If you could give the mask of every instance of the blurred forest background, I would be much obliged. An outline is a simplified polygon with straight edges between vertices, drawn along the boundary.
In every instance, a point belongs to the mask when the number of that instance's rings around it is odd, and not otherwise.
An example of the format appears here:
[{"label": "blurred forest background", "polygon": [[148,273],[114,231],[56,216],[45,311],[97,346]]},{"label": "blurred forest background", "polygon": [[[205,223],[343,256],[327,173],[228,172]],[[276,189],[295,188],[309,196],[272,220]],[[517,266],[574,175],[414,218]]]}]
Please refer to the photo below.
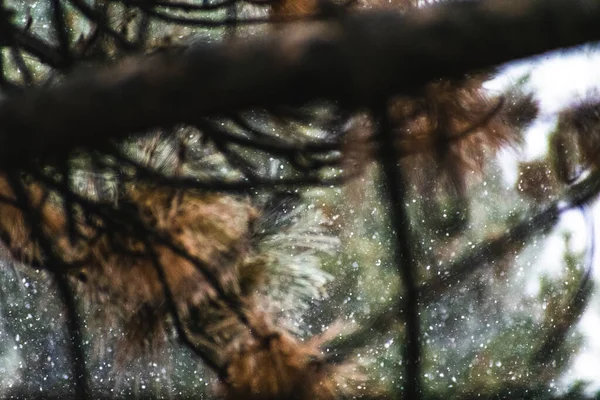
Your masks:
[{"label": "blurred forest background", "polygon": [[[84,148],[52,160],[40,158],[2,176],[0,222],[3,241],[9,238],[0,267],[0,397],[8,399],[43,398],[128,398],[135,399],[290,398],[298,387],[292,372],[267,384],[251,380],[263,368],[297,372],[305,382],[315,375],[301,370],[315,364],[336,379],[318,377],[319,398],[534,399],[599,397],[598,386],[571,374],[574,360],[587,350],[589,335],[576,327],[586,309],[598,310],[594,273],[594,202],[600,189],[598,162],[600,113],[597,93],[590,91],[549,112],[540,111],[530,68],[521,68],[491,90],[485,84],[507,69],[482,70],[454,80],[437,80],[377,107],[350,110],[335,102],[314,102],[297,108],[284,105],[198,118],[194,123],[156,129],[94,148]],[[1,0],[0,5],[0,97],[7,102],[37,88],[44,94],[97,67],[114,65],[133,54],[178,54],[204,43],[227,43],[275,32],[293,34],[293,25],[372,8],[412,15],[420,8],[439,7],[436,2],[394,0],[390,3],[241,0],[156,1],[146,0]],[[137,276],[106,267],[66,267],[71,248],[37,231],[34,227],[19,237],[7,210],[41,187],[48,199],[14,206],[26,215],[41,215],[38,220],[18,217],[15,223],[44,226],[45,201],[64,214],[69,237],[77,224],[106,236],[109,250],[135,236],[152,260],[161,258],[146,248],[148,237],[132,228],[139,221],[125,219],[162,195],[132,196],[142,186],[173,189],[173,197],[155,208],[168,208],[184,189],[195,194],[191,200],[210,208],[188,222],[210,239],[197,241],[199,258],[215,258],[224,264],[238,258],[233,279],[216,271],[216,290],[208,277],[192,289],[171,283],[166,262],[156,270],[161,294],[132,303],[126,296],[135,296]],[[306,365],[280,354],[263,357],[262,340],[270,340],[251,308],[267,316],[265,324],[299,348],[309,347]],[[251,220],[251,256],[230,243],[246,219]],[[254,352],[256,358],[236,370],[237,355]],[[577,54],[597,52],[593,43],[572,51]],[[23,256],[13,246],[28,248],[31,239],[35,249]],[[544,132],[530,130],[543,120]],[[70,240],[79,245],[94,235]],[[191,295],[178,299],[178,289]],[[525,149],[537,147],[534,158]]]}]

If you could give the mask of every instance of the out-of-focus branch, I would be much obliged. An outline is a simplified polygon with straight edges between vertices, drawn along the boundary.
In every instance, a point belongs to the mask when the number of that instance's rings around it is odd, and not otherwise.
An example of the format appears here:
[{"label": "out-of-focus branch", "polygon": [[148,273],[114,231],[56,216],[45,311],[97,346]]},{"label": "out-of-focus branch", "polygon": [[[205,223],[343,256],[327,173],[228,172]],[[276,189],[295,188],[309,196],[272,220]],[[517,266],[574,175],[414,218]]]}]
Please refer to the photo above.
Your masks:
[{"label": "out-of-focus branch", "polygon": [[432,7],[406,15],[377,11],[343,15],[334,21],[306,22],[290,30],[278,30],[258,39],[192,47],[188,51],[165,52],[149,57],[138,57],[95,72],[77,76],[57,87],[30,91],[6,100],[0,106],[0,159],[3,167],[14,166],[36,157],[58,156],[80,146],[95,147],[107,141],[155,127],[167,127],[182,123],[194,123],[202,116],[261,106],[296,104],[313,99],[333,99],[350,106],[362,106],[395,93],[407,93],[438,77],[451,77],[519,58],[600,39],[600,3],[594,0],[565,1],[561,0],[487,0],[479,2],[462,2]]},{"label": "out-of-focus branch", "polygon": [[[445,294],[466,280],[482,268],[489,266],[496,260],[506,254],[505,249],[516,243],[528,242],[533,237],[550,229],[558,223],[561,214],[574,208],[583,206],[592,202],[600,192],[600,172],[594,172],[588,177],[571,187],[562,198],[551,203],[546,207],[523,219],[509,229],[501,236],[481,243],[473,249],[469,249],[448,268],[449,274],[434,278],[422,283],[418,288],[420,300],[426,304],[437,301]],[[334,362],[338,362],[343,359],[355,349],[362,347],[371,342],[374,335],[388,333],[391,328],[404,319],[398,317],[397,310],[405,307],[405,298],[398,298],[396,302],[373,314],[368,319],[359,329],[345,336],[339,337],[328,343],[323,347],[328,349],[329,358]],[[582,294],[577,291],[574,303],[578,302]],[[582,290],[587,289],[587,278],[583,280]]]},{"label": "out-of-focus branch", "polygon": [[394,144],[394,133],[387,110],[387,104],[383,103],[378,112],[379,134],[382,145],[380,151],[380,158],[390,204],[390,211],[395,240],[396,266],[400,278],[405,300],[396,310],[398,318],[404,318],[406,330],[399,336],[399,341],[404,341],[403,354],[405,378],[403,394],[398,393],[397,398],[407,398],[417,400],[421,398],[421,355],[419,305],[419,293],[417,279],[417,265],[414,258],[413,249],[414,236],[410,226],[410,220],[406,208],[406,183],[401,168],[398,164],[398,152]]},{"label": "out-of-focus branch", "polygon": [[561,214],[566,211],[589,203],[595,199],[600,191],[600,172],[595,172],[584,180],[570,188],[562,199],[552,203],[542,210],[524,219],[519,223],[510,228],[507,232],[499,237],[483,242],[457,259],[448,269],[449,273],[424,283],[420,289],[424,301],[433,301],[456,284],[466,279],[478,269],[493,262],[506,254],[506,248],[510,248],[517,244],[526,242],[534,236],[550,229],[558,222]]}]

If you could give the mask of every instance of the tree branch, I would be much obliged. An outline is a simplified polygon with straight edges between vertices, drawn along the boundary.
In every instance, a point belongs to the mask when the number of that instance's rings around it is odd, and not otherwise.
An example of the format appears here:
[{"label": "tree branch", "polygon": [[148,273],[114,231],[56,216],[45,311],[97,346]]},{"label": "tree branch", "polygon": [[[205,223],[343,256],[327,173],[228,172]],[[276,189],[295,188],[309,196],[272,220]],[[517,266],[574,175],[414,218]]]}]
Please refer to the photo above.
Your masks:
[{"label": "tree branch", "polygon": [[404,318],[405,324],[405,331],[400,335],[399,342],[404,342],[402,355],[405,375],[403,395],[398,393],[397,399],[403,398],[417,400],[421,398],[421,341],[419,310],[419,298],[417,270],[413,252],[413,235],[410,225],[410,220],[406,208],[406,184],[401,168],[398,164],[398,154],[394,141],[393,127],[390,122],[387,103],[383,102],[379,109],[374,111],[379,125],[379,134],[382,145],[380,151],[380,158],[384,175],[388,197],[390,204],[390,213],[396,245],[395,254],[395,261],[403,290],[404,304],[396,309],[398,318]]},{"label": "tree branch", "polygon": [[337,20],[305,22],[289,30],[275,30],[259,39],[195,46],[183,51],[167,51],[148,57],[139,57],[90,73],[77,76],[53,88],[32,90],[6,100],[0,106],[0,162],[2,166],[14,166],[36,157],[58,156],[80,146],[95,147],[107,141],[152,128],[195,122],[202,116],[261,106],[297,104],[314,99],[336,100],[348,106],[357,107],[396,93],[408,93],[435,78],[460,76],[468,72],[544,52],[600,39],[600,2],[593,0],[566,1],[562,0],[486,0],[478,2],[460,2],[426,8],[407,15],[378,11],[342,15]]}]

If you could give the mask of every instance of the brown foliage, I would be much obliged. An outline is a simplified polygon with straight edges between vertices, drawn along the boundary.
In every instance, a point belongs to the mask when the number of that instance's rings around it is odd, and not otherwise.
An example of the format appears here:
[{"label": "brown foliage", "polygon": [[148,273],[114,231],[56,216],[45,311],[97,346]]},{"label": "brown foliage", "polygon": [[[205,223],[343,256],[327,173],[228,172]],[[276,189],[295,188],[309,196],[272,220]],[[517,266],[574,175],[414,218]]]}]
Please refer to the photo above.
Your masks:
[{"label": "brown foliage", "polygon": [[[346,385],[346,380],[363,381],[352,363],[330,364],[322,355],[320,347],[325,337],[304,342],[273,324],[273,317],[261,311],[258,290],[263,282],[264,262],[254,245],[253,227],[259,214],[249,201],[243,198],[218,194],[181,193],[175,190],[139,185],[129,187],[118,208],[127,211],[132,218],[123,225],[132,224],[131,229],[113,229],[110,219],[76,217],[76,228],[80,235],[72,241],[64,208],[39,184],[22,185],[33,206],[41,210],[40,222],[43,234],[42,240],[27,229],[31,224],[23,208],[9,202],[0,203],[0,228],[15,257],[24,262],[48,265],[79,282],[79,291],[92,307],[94,328],[121,327],[126,334],[117,352],[122,363],[155,349],[171,337],[174,325],[181,324],[177,334],[186,336],[189,345],[194,347],[216,371],[221,379],[220,394],[227,399],[337,399],[353,393],[356,384]],[[7,178],[1,177],[0,186],[6,201],[19,200]],[[135,231],[136,219],[151,233]],[[48,255],[48,243],[53,251]]]},{"label": "brown foliage", "polygon": [[582,101],[561,113],[559,117],[559,123],[557,131],[552,140],[553,151],[558,170],[563,174],[566,181],[574,179],[578,165],[584,168],[590,167],[598,168],[600,165],[600,121],[600,114],[597,101],[591,98]]},{"label": "brown foliage", "polygon": [[[428,194],[441,188],[452,193],[463,193],[470,179],[480,175],[487,161],[500,149],[520,142],[520,127],[530,121],[537,112],[535,104],[530,101],[527,115],[513,115],[514,106],[508,105],[500,98],[491,99],[481,87],[484,76],[457,81],[441,81],[429,84],[420,95],[397,97],[389,104],[389,114],[396,137],[396,149],[408,178],[421,191]],[[377,143],[373,123],[363,117],[357,119],[346,138],[347,167],[357,171],[376,158]]]},{"label": "brown foliage", "polygon": [[364,384],[365,378],[359,371],[359,367],[350,361],[339,365],[331,364],[325,360],[320,349],[324,336],[318,336],[307,342],[302,342],[288,334],[275,328],[268,328],[263,320],[265,332],[260,340],[253,339],[234,342],[228,350],[232,355],[228,367],[229,384],[224,391],[226,400],[242,399],[255,400],[277,399],[279,398],[303,400],[331,400],[347,398],[360,398],[357,386]]}]

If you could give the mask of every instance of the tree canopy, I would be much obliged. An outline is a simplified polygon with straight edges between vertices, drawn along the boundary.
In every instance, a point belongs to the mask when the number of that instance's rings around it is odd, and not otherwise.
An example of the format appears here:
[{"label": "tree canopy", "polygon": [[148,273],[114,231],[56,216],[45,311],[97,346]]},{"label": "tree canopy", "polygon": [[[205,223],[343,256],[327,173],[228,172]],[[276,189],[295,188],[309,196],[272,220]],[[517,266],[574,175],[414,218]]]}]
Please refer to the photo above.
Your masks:
[{"label": "tree canopy", "polygon": [[[555,126],[544,139],[547,150],[541,158],[520,160],[515,188],[506,184],[498,154],[508,148],[518,153],[532,124],[540,119],[538,102],[526,75],[495,94],[484,87],[504,63],[583,45],[592,53],[600,36],[600,2],[593,0],[363,1],[265,0],[36,0],[29,3],[0,0],[0,236],[5,253],[0,279],[0,366],[9,378],[0,382],[0,394],[6,398],[105,398],[336,399],[536,398],[583,398],[584,381],[559,392],[556,385],[584,340],[573,328],[591,301],[594,228],[591,207],[600,191],[598,97],[593,93],[553,115]],[[534,294],[522,293],[543,242],[557,239],[558,276],[536,273]],[[588,250],[578,249],[572,232],[558,228],[570,210],[583,215]]]}]

